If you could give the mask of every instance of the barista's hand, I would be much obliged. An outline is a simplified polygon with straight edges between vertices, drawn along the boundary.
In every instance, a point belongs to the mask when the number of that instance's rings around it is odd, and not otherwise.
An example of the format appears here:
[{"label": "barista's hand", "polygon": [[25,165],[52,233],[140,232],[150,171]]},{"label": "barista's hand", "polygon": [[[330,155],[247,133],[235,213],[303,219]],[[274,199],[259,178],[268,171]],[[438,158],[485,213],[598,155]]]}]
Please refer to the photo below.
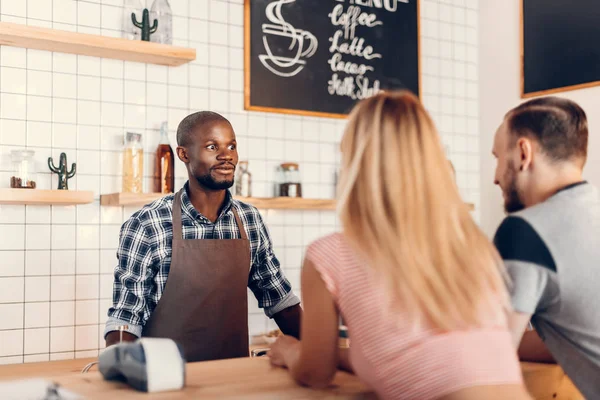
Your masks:
[{"label": "barista's hand", "polygon": [[278,367],[288,367],[298,359],[300,352],[300,341],[291,336],[285,335],[278,338],[271,346],[267,354],[270,358],[271,364]]}]

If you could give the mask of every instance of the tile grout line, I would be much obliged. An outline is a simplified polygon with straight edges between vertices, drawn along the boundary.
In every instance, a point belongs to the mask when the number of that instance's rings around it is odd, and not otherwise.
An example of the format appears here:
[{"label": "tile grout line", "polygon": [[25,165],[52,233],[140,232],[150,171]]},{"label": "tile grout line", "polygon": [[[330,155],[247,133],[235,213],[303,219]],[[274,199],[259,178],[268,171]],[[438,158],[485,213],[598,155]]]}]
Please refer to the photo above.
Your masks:
[{"label": "tile grout line", "polygon": [[[48,328],[48,332],[49,336],[48,341],[48,353],[51,354],[52,344],[52,331],[51,327],[52,315],[52,309],[51,305],[52,295],[52,278],[53,276],[52,271],[53,267],[52,256],[52,235],[53,229],[52,225],[53,219],[52,206],[50,206],[50,263],[49,294],[48,305],[49,309]],[[54,99],[51,99],[51,153],[54,149],[54,135],[55,131],[54,126]],[[50,83],[51,87],[51,91],[54,95],[54,52],[51,52],[51,63],[50,68],[53,79]],[[54,5],[54,0],[51,0],[52,14],[53,19]]]},{"label": "tile grout line", "polygon": [[[74,254],[75,258],[74,263],[75,268],[74,275],[74,290],[75,290],[73,306],[73,349],[76,350],[77,332],[76,328],[77,324],[76,318],[77,302],[77,246],[78,243],[77,238],[77,232],[78,220],[77,216],[78,206],[74,205],[75,217],[75,236],[74,238],[75,246]],[[79,137],[80,139],[78,121],[79,123],[79,101],[75,100],[75,112],[76,146],[76,155],[78,160],[80,148]],[[79,73],[79,54],[75,58],[76,86],[76,90],[79,91],[78,71]],[[77,31],[79,31],[79,2],[75,2],[76,21]],[[79,177],[77,177],[77,188],[79,188]]]}]

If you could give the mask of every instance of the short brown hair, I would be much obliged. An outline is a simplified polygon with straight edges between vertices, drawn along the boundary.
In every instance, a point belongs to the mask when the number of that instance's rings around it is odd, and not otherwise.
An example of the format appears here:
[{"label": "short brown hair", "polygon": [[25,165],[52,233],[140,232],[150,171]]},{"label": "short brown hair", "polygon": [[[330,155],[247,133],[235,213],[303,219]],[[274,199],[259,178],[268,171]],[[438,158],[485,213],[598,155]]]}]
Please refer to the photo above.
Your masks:
[{"label": "short brown hair", "polygon": [[509,131],[516,137],[527,137],[535,139],[540,145],[543,151],[550,159],[558,162],[578,160],[585,162],[587,157],[588,129],[587,117],[583,109],[576,103],[567,99],[550,96],[531,100],[521,104],[510,111],[506,115]]}]

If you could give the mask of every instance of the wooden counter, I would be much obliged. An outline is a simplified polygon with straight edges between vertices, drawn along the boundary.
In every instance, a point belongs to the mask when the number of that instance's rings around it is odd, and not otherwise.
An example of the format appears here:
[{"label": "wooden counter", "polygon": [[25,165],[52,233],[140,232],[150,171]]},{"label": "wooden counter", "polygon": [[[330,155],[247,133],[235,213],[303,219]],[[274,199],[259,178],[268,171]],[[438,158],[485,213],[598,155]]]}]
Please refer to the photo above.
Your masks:
[{"label": "wooden counter", "polygon": [[[251,358],[200,363],[188,363],[186,373],[187,386],[184,391],[159,393],[150,395],[136,392],[124,384],[104,381],[95,366],[86,374],[80,374],[82,368],[94,359],[82,359],[0,366],[0,381],[37,377],[54,380],[63,386],[88,398],[110,398],[129,399],[142,398],[146,399],[163,398],[185,399],[190,398],[229,398],[233,397],[248,399],[324,399],[375,399],[374,395],[353,376],[342,372],[338,373],[331,389],[326,391],[315,391],[297,386],[286,370],[271,368],[267,358]],[[536,400],[580,400],[584,399],[560,367],[552,364],[521,363],[524,378],[527,388]]]},{"label": "wooden counter", "polygon": [[535,400],[585,400],[561,367],[555,364],[532,363],[522,362],[521,367],[523,373],[523,377],[528,390]]},{"label": "wooden counter", "polygon": [[328,390],[318,391],[298,386],[291,378],[287,370],[271,367],[268,358],[261,357],[194,363],[188,363],[186,367],[186,386],[183,391],[165,392],[150,394],[135,391],[122,383],[105,381],[95,367],[86,374],[80,374],[81,369],[93,359],[85,359],[4,366],[0,367],[0,381],[36,377],[52,379],[63,387],[89,399],[156,399],[160,398],[179,399],[217,399],[232,398],[252,400],[287,399],[376,399],[373,393],[354,376],[343,372],[338,372],[332,385]]}]

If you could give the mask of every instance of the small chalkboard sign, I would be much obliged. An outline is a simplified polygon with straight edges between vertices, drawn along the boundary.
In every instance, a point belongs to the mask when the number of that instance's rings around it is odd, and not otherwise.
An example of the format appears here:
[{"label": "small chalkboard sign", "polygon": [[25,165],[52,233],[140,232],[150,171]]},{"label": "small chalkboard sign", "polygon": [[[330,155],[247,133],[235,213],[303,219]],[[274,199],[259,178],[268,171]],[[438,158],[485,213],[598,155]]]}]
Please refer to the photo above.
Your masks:
[{"label": "small chalkboard sign", "polygon": [[578,0],[574,1],[558,0],[521,0],[521,20],[522,81],[521,94],[523,98],[600,85],[600,0]]},{"label": "small chalkboard sign", "polygon": [[245,108],[251,110],[343,118],[348,114],[357,101],[375,94],[380,90],[407,89],[420,96],[419,59],[419,0],[245,0]]}]

